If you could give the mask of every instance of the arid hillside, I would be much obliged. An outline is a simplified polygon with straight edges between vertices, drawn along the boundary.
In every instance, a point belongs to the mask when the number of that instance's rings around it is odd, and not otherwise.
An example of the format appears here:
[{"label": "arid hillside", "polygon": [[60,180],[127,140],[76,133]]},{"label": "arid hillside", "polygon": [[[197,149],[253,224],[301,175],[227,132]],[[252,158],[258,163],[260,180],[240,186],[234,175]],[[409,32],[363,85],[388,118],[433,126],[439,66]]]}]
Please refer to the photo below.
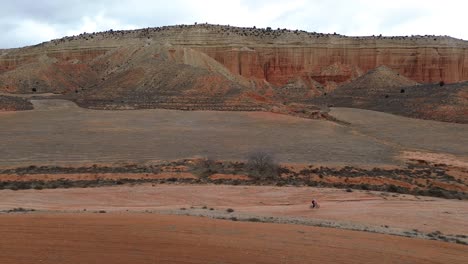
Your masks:
[{"label": "arid hillside", "polygon": [[18,93],[54,93],[63,94],[82,103],[86,101],[86,106],[93,107],[105,107],[109,104],[117,105],[122,103],[151,104],[155,107],[161,106],[157,103],[173,103],[191,101],[195,104],[208,100],[214,103],[225,104],[225,100],[235,96],[239,98],[241,92],[246,91],[248,82],[241,77],[233,75],[217,62],[208,56],[193,49],[149,44],[142,46],[135,44],[130,44],[101,53],[95,51],[88,54],[77,54],[72,58],[58,58],[58,55],[44,54],[29,63],[25,63],[13,70],[3,73],[0,78],[0,83],[3,83],[3,92]]},{"label": "arid hillside", "polygon": [[130,31],[111,31],[100,33],[88,33],[56,40],[31,47],[3,51],[0,60],[0,73],[25,69],[25,65],[30,65],[50,62],[68,66],[63,71],[77,70],[86,71],[85,65],[92,63],[94,59],[115,49],[135,45],[144,46],[154,44],[162,46],[173,46],[189,48],[203,52],[225,66],[231,73],[251,79],[262,80],[277,86],[281,86],[298,77],[307,81],[312,79],[323,84],[343,83],[381,65],[385,65],[417,82],[426,83],[444,81],[448,83],[468,80],[467,42],[449,37],[422,36],[402,37],[351,37],[280,29],[276,30],[209,25],[193,25],[152,28]]},{"label": "arid hillside", "polygon": [[468,82],[464,82],[453,84],[443,84],[445,83],[419,85],[415,82],[404,77],[388,68],[383,66],[371,71],[351,82],[338,88],[332,92],[307,101],[313,104],[340,107],[346,107],[366,109],[422,119],[430,119],[449,122],[464,123],[468,123]]},{"label": "arid hillside", "polygon": [[[300,102],[329,94],[339,87],[349,85],[359,80],[367,85],[377,84],[381,88],[396,81],[398,86],[412,86],[418,83],[439,83],[450,84],[468,80],[468,42],[444,36],[380,37],[347,37],[341,35],[279,29],[244,28],[204,24],[173,26],[126,31],[110,31],[98,33],[85,33],[23,48],[4,50],[0,53],[0,93],[55,93],[62,94],[84,107],[99,109],[155,108],[218,110],[270,110],[286,102]],[[464,122],[458,117],[444,119],[440,117],[447,107],[445,103],[430,106],[441,110],[434,111],[424,110],[427,115],[421,117],[431,119]],[[382,78],[376,84],[361,76],[369,71],[378,71]],[[450,97],[454,93],[443,89],[437,92],[436,97]],[[458,96],[462,98],[467,89],[461,88]],[[393,72],[401,77],[399,82],[393,76]],[[391,74],[382,74],[382,68],[386,71]],[[371,95],[367,100],[375,100]]]},{"label": "arid hillside", "polygon": [[98,72],[99,79],[90,87],[82,87],[67,95],[70,99],[75,100],[80,106],[103,109],[110,109],[130,107],[135,108],[169,108],[189,110],[198,109],[225,110],[259,110],[250,98],[242,96],[250,89],[248,81],[239,76],[233,75],[220,64],[203,53],[187,48],[148,44],[144,46],[134,45],[120,48],[110,51],[94,60],[93,71]]}]

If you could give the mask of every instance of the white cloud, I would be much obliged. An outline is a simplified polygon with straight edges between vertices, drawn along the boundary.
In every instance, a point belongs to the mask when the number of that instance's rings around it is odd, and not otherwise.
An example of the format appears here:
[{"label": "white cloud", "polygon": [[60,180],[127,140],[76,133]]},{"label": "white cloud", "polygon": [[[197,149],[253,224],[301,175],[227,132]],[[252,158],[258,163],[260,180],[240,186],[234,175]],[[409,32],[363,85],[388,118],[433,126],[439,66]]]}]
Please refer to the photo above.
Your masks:
[{"label": "white cloud", "polygon": [[50,39],[59,36],[59,32],[51,25],[44,23],[36,21],[30,20],[25,20],[20,23],[17,28],[17,36],[21,39],[27,39],[32,37],[35,38],[46,39]]},{"label": "white cloud", "polygon": [[85,32],[89,33],[103,31],[111,29],[116,29],[123,30],[139,28],[137,26],[123,23],[116,19],[111,18],[106,16],[102,13],[92,17],[86,16],[82,18],[80,23],[76,27],[66,31],[65,35],[77,35]]},{"label": "white cloud", "polygon": [[145,0],[123,0],[119,1],[103,0],[72,0],[68,1],[54,0],[44,0],[36,3],[24,0],[17,0],[4,3],[0,12],[0,30],[4,33],[0,37],[0,48],[34,44],[62,36],[111,29],[131,29],[166,25],[200,23],[207,22],[217,24],[227,24],[239,26],[249,26],[297,29],[329,33],[335,32],[348,35],[410,35],[425,34],[450,35],[454,37],[468,39],[468,32],[464,13],[468,10],[468,2],[453,0],[438,1],[434,0],[292,0],[259,0],[255,1],[241,0],[224,1],[220,0],[193,1],[185,0],[157,1]]},{"label": "white cloud", "polygon": [[466,10],[468,10],[468,2],[460,1],[447,0],[442,3],[438,1],[429,1],[421,6],[421,11],[419,15],[400,24],[389,28],[388,31],[391,34],[409,35],[416,34],[424,34],[447,35],[468,40],[468,30],[466,30],[467,21],[466,18]]},{"label": "white cloud", "polygon": [[28,19],[10,25],[15,29],[13,30],[8,30],[3,32],[2,37],[0,43],[0,49],[2,46],[9,47],[16,47],[20,46],[37,44],[42,41],[53,39],[58,37],[62,34],[52,25]]},{"label": "white cloud", "polygon": [[[244,1],[239,0],[229,1],[228,3],[218,0],[203,1],[202,6],[198,3],[191,2],[190,8],[193,10],[193,17],[202,23],[207,22],[214,24],[221,24],[241,26],[251,26],[266,27],[272,25],[286,13],[297,9],[304,5],[305,0],[291,0],[286,4],[282,1],[272,1],[267,5],[259,7],[260,6],[251,6],[244,4]],[[188,21],[188,23],[197,22],[195,21]]]}]

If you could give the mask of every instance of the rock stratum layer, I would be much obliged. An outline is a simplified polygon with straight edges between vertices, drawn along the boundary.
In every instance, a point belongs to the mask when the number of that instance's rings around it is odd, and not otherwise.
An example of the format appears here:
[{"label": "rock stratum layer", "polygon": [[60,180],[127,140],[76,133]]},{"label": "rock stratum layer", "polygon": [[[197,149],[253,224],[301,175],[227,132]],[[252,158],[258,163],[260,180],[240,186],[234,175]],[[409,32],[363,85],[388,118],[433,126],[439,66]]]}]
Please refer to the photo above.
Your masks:
[{"label": "rock stratum layer", "polygon": [[[448,37],[427,36],[405,37],[347,37],[339,35],[329,35],[300,31],[242,28],[208,25],[151,28],[131,31],[112,31],[69,37],[21,49],[3,50],[0,58],[1,90],[16,90],[13,82],[8,88],[8,72],[24,70],[26,64],[38,71],[37,67],[56,63],[56,75],[64,79],[69,72],[88,71],[87,66],[92,66],[93,61],[100,56],[116,49],[130,45],[158,45],[166,47],[182,47],[199,51],[214,59],[228,69],[231,73],[252,80],[265,81],[276,86],[282,86],[298,77],[310,83],[314,81],[329,86],[346,82],[382,64],[419,83],[430,83],[442,81],[450,83],[468,80],[468,42]],[[88,75],[81,78],[74,78],[76,82],[68,86],[87,84],[93,76]],[[42,69],[42,74],[47,74],[46,70]],[[23,83],[30,81],[26,77]],[[67,84],[66,79],[60,84]]]},{"label": "rock stratum layer", "polygon": [[[98,33],[84,33],[80,35],[50,41],[34,46],[0,51],[0,92],[13,93],[58,93],[67,95],[83,106],[101,108],[127,107],[131,105],[150,107],[229,110],[241,105],[243,110],[258,109],[259,105],[269,105],[318,97],[334,91],[337,87],[345,85],[374,69],[383,66],[409,79],[411,84],[424,83],[455,83],[468,80],[468,42],[448,37],[430,36],[395,37],[350,37],[301,31],[243,28],[203,24],[199,25],[152,28],[128,31],[110,31]],[[383,84],[398,85],[384,80]]]}]

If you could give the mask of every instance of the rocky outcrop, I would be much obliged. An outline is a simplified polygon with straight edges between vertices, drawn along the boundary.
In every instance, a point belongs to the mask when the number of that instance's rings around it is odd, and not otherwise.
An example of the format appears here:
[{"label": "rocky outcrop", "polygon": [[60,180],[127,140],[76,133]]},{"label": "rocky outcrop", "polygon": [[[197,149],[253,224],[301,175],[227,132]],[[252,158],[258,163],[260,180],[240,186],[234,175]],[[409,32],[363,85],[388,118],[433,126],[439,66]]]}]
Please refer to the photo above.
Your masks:
[{"label": "rocky outcrop", "polygon": [[[302,102],[316,98],[323,103],[327,94],[341,95],[330,103],[346,99],[349,105],[355,107],[357,95],[362,101],[360,107],[397,113],[411,109],[419,109],[409,116],[429,118],[436,114],[442,119],[448,121],[465,122],[459,115],[467,110],[464,101],[466,86],[456,86],[456,90],[442,89],[430,85],[423,89],[413,89],[414,93],[401,93],[396,87],[411,86],[418,83],[455,83],[468,80],[468,42],[448,37],[430,36],[395,37],[349,37],[333,34],[311,33],[299,30],[243,28],[202,24],[198,25],[165,27],[126,31],[109,31],[62,38],[34,46],[0,51],[0,92],[15,93],[44,93],[48,92],[64,94],[83,106],[97,108],[152,108],[234,110],[239,109],[254,110],[294,102]],[[362,83],[380,88],[371,96],[366,89],[349,94],[339,94],[340,88],[347,84],[363,87]],[[389,104],[386,96],[397,98],[394,104]],[[423,104],[426,95],[434,105]],[[360,77],[368,71],[376,73]],[[444,113],[452,117],[443,119]]]},{"label": "rocky outcrop", "polygon": [[99,69],[99,75],[103,77],[96,81],[93,87],[80,89],[66,96],[75,101],[81,106],[97,109],[128,109],[157,108],[191,110],[263,110],[250,99],[242,96],[249,88],[242,85],[250,83],[232,74],[216,61],[204,54],[188,48],[172,47],[165,47],[155,44],[142,47],[137,45],[118,48],[94,60],[93,64],[95,69]]},{"label": "rocky outcrop", "polygon": [[[328,47],[271,47],[258,47],[253,51],[232,50],[228,48],[206,48],[200,49],[223,64],[234,73],[250,78],[257,78],[264,79],[275,85],[284,85],[291,79],[296,77],[311,78],[325,85],[329,83],[343,83],[353,79],[362,73],[379,66],[384,65],[417,82],[428,83],[443,81],[450,83],[468,80],[468,59],[468,49],[464,48],[450,47],[441,48],[435,47],[417,47],[413,46],[405,47],[403,40],[400,45],[388,46],[377,43],[362,44],[355,48],[353,44],[332,45]],[[329,66],[334,66],[337,71],[329,72]],[[360,40],[355,40],[358,44]]]},{"label": "rocky outcrop", "polygon": [[468,80],[468,42],[447,37],[424,36],[404,37],[348,37],[337,35],[328,35],[298,31],[253,29],[247,28],[229,28],[213,26],[204,26],[172,29],[166,40],[174,45],[187,45],[202,51],[226,66],[230,71],[248,78],[255,78],[264,79],[274,85],[282,86],[295,77],[311,78],[325,85],[346,82],[366,72],[379,66],[384,65],[417,82],[428,83],[443,81],[450,83]]},{"label": "rocky outcrop", "polygon": [[[69,37],[30,47],[3,52],[0,56],[0,91],[24,91],[14,74],[7,74],[18,69],[27,73],[27,64],[37,69],[36,63],[45,56],[49,59],[56,61],[51,70],[58,69],[59,79],[63,80],[68,74],[78,82],[62,81],[55,86],[68,86],[73,90],[94,82],[87,77],[80,77],[77,71],[84,75],[92,75],[95,71],[95,59],[118,48],[133,45],[158,45],[166,47],[181,47],[199,51],[214,59],[223,66],[234,76],[239,76],[251,81],[252,87],[261,88],[270,86],[281,87],[299,79],[306,83],[318,82],[328,90],[332,90],[341,84],[349,82],[364,73],[379,66],[384,65],[419,83],[433,83],[441,81],[452,83],[468,80],[468,42],[448,37],[428,36],[400,37],[349,37],[338,35],[311,33],[299,31],[230,27],[229,26],[203,25],[165,27],[126,31],[112,31]],[[33,83],[44,81],[45,85],[54,86],[53,81],[41,76],[38,80],[30,80],[22,86],[29,86]],[[17,79],[32,79],[20,74]],[[54,74],[48,71],[37,75],[49,75]],[[88,71],[87,66],[93,67]]]}]

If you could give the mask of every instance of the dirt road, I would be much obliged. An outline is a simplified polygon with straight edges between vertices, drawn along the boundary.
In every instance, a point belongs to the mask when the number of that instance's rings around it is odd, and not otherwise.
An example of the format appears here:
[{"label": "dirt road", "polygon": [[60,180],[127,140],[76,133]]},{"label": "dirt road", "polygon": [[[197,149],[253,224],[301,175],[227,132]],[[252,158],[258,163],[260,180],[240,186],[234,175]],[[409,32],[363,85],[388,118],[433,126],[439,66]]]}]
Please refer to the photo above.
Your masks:
[{"label": "dirt road", "polygon": [[[0,192],[0,210],[6,210],[20,207],[46,211],[64,211],[68,212],[105,210],[109,212],[123,212],[130,211],[143,212],[147,210],[164,211],[164,213],[171,213],[182,208],[186,208],[188,213],[192,207],[201,208],[205,206],[223,214],[230,208],[234,209],[236,213],[258,216],[272,216],[310,220],[333,221],[349,228],[356,226],[372,227],[383,232],[387,229],[383,226],[409,231],[416,229],[427,233],[436,231],[440,231],[446,234],[459,234],[468,235],[468,208],[465,201],[441,199],[428,197],[416,197],[409,195],[399,195],[395,197],[377,192],[354,191],[350,193],[337,189],[302,187],[240,186],[199,185],[139,185],[132,187],[128,186],[76,189],[25,190],[19,191],[4,190]],[[310,210],[309,205],[312,198],[317,199],[322,206],[320,210]],[[210,210],[201,210],[194,213],[209,214]]]}]

